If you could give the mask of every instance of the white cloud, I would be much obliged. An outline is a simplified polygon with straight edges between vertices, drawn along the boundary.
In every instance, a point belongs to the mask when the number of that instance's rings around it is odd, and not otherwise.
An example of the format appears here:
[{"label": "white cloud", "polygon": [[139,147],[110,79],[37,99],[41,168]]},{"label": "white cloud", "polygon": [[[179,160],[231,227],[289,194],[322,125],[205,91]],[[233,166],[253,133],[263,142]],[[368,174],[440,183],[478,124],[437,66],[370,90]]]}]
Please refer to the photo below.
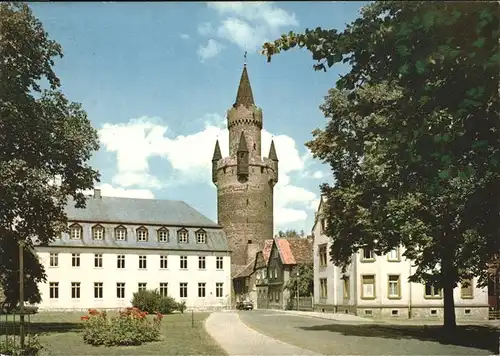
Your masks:
[{"label": "white cloud", "polygon": [[223,48],[223,47],[220,43],[213,39],[209,39],[207,44],[205,45],[207,46],[199,46],[198,50],[197,52],[200,57],[202,61],[212,58],[216,56],[220,53]]},{"label": "white cloud", "polygon": [[212,24],[206,22],[198,26],[198,33],[204,36],[213,35],[215,32],[219,38],[226,40],[237,45],[242,49],[251,51],[257,51],[264,42],[277,38],[282,32],[287,30],[291,27],[298,26],[298,22],[294,13],[289,13],[277,6],[272,2],[209,2],[207,6],[217,11],[223,18],[216,27],[215,31]]},{"label": "white cloud", "polygon": [[186,40],[190,39],[190,38],[189,34],[182,34],[181,33],[180,38]]},{"label": "white cloud", "polygon": [[[96,185],[95,189],[101,189],[101,196],[116,197],[136,198],[145,199],[154,199],[154,194],[150,190],[144,189],[134,189],[116,188],[109,184],[99,184],[101,185]],[[94,190],[85,190],[82,192],[86,195],[92,195]]]},{"label": "white cloud", "polygon": [[[168,136],[169,131],[167,126],[155,119],[150,120],[145,117],[130,121],[124,124],[105,124],[99,132],[103,148],[117,154],[117,173],[112,182],[125,187],[136,187],[151,188],[199,183],[211,184],[211,160],[215,143],[218,138],[223,156],[228,155],[228,143],[229,137],[228,130],[222,126],[224,119],[219,114],[209,114],[202,119],[204,123],[204,129],[195,133],[173,137]],[[279,181],[275,188],[275,199],[274,206],[276,227],[287,228],[290,223],[304,223],[311,208],[315,211],[317,198],[316,194],[301,187],[296,186],[291,183],[290,173],[304,170],[307,154],[301,155],[294,140],[290,137],[285,135],[274,136],[266,130],[262,130],[262,155],[267,156],[272,138],[274,140],[279,162]],[[174,169],[168,182],[160,182],[157,178],[150,175],[149,170],[148,159],[155,156],[166,159]]]},{"label": "white cloud", "polygon": [[327,175],[324,172],[320,171],[315,171],[312,175],[313,178],[316,179],[321,179],[325,177]]}]

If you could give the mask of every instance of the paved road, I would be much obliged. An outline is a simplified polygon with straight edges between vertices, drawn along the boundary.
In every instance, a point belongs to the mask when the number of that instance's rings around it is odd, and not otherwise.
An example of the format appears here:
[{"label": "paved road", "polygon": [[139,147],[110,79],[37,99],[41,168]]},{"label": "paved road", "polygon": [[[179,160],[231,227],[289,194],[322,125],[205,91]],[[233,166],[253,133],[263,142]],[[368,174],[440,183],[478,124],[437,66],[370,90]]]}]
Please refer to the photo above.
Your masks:
[{"label": "paved road", "polygon": [[447,342],[440,342],[438,334],[440,329],[434,326],[426,327],[419,326],[372,324],[349,322],[342,322],[297,315],[293,315],[265,310],[239,311],[240,320],[253,329],[263,334],[301,348],[325,355],[485,355],[498,354],[498,336],[496,331],[490,330],[485,335],[485,329],[478,327],[469,327],[465,330],[460,330],[460,335],[456,335]]},{"label": "paved road", "polygon": [[259,333],[248,327],[240,321],[238,314],[234,312],[215,312],[208,317],[205,323],[205,327],[207,331],[220,345],[229,355],[246,355],[251,356],[260,355],[273,356],[282,355],[321,356],[316,353],[279,341]]}]

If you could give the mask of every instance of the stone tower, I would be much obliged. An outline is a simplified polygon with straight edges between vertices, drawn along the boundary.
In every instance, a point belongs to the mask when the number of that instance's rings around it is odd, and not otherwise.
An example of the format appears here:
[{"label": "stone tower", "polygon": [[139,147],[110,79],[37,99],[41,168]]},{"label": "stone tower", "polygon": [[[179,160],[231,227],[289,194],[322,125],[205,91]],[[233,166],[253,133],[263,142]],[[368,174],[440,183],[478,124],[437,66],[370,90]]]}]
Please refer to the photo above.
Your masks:
[{"label": "stone tower", "polygon": [[227,113],[227,125],[229,132],[229,156],[222,158],[219,142],[216,142],[212,163],[212,179],[217,188],[218,222],[225,230],[232,253],[233,275],[254,258],[257,251],[262,248],[265,240],[273,238],[273,193],[274,187],[278,180],[278,160],[273,141],[267,158],[261,158],[261,131],[263,123],[262,110],[255,105],[247,70],[245,63],[242,73],[235,102]]}]

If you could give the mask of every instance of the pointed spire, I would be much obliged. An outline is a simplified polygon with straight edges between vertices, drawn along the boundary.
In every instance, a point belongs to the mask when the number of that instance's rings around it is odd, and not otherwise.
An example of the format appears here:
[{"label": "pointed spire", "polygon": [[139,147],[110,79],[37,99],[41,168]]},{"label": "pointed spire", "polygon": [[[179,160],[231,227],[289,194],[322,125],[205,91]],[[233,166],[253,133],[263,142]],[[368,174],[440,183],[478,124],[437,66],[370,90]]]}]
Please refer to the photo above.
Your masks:
[{"label": "pointed spire", "polygon": [[278,161],[278,160],[274,143],[273,139],[271,142],[270,150],[268,156],[268,158],[274,160],[274,161]]},{"label": "pointed spire", "polygon": [[252,91],[250,83],[246,66],[245,62],[243,69],[238,89],[236,100],[233,106],[236,107],[243,104],[246,108],[251,107],[255,105]]},{"label": "pointed spire", "polygon": [[218,140],[216,140],[216,143],[213,156],[212,161],[217,161],[222,158],[221,152]]},{"label": "pointed spire", "polygon": [[241,134],[238,147],[238,152],[249,152],[244,133],[244,131],[242,131]]}]

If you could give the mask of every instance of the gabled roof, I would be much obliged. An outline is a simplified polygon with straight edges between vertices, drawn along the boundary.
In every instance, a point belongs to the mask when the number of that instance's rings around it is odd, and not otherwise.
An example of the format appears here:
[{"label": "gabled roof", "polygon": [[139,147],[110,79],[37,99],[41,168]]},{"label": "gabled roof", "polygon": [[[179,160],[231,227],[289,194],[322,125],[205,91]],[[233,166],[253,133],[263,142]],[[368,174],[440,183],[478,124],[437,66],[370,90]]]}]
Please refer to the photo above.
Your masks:
[{"label": "gabled roof", "polygon": [[262,248],[262,253],[264,260],[267,266],[270,256],[272,247],[273,245],[274,239],[268,239],[270,240],[265,240],[263,250]]},{"label": "gabled roof", "polygon": [[282,264],[287,265],[300,264],[313,263],[313,256],[312,245],[310,241],[304,238],[278,238],[274,240],[279,253]]},{"label": "gabled roof", "polygon": [[244,268],[236,270],[233,278],[241,278],[250,276],[254,271],[255,259],[254,257]]},{"label": "gabled roof", "polygon": [[220,228],[220,226],[206,217],[184,202],[182,201],[150,199],[107,197],[94,198],[90,196],[86,200],[86,207],[83,209],[76,208],[74,200],[70,198],[65,209],[69,221],[77,221],[98,222],[103,223],[107,222],[118,223],[135,223],[139,225],[149,225],[147,224],[184,226],[209,227]]}]

